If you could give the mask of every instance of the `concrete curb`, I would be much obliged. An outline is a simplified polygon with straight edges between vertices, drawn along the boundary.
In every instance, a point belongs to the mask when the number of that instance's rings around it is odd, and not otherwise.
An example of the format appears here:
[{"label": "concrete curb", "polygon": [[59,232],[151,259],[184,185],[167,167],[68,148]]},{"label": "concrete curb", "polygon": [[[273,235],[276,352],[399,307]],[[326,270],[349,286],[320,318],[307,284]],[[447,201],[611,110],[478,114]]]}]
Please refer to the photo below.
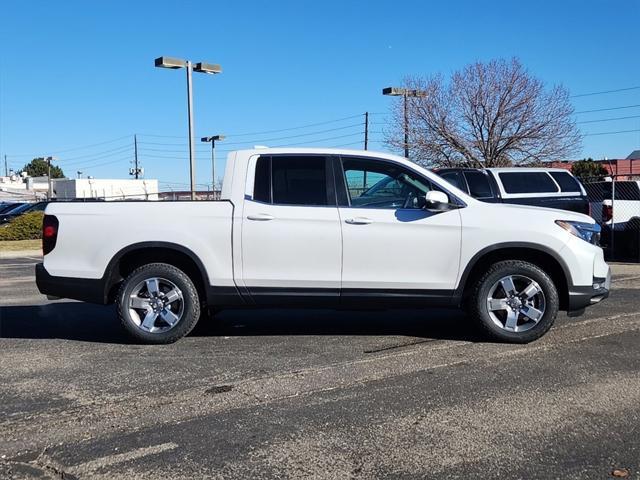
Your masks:
[{"label": "concrete curb", "polygon": [[38,249],[39,250],[27,250],[5,251],[0,251],[0,259],[12,259],[28,257],[35,257],[42,258],[42,251]]}]

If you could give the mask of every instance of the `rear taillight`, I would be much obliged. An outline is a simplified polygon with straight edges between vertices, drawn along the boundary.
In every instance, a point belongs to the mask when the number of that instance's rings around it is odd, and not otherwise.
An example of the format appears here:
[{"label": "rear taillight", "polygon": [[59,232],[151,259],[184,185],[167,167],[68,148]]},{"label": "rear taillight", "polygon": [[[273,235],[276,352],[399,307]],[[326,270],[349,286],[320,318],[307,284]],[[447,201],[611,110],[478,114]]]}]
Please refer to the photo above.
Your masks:
[{"label": "rear taillight", "polygon": [[55,216],[51,215],[45,215],[43,220],[42,237],[42,242],[43,256],[49,253],[55,248],[57,239],[59,222]]},{"label": "rear taillight", "polygon": [[602,207],[602,222],[606,222],[610,221],[613,217],[613,209],[612,205],[603,204]]}]

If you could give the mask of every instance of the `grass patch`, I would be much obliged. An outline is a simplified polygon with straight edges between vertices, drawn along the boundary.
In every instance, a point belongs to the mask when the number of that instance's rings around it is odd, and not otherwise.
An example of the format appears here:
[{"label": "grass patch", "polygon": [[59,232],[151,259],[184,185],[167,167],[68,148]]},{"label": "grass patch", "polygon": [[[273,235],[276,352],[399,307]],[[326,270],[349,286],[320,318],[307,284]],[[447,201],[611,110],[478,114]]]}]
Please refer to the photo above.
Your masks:
[{"label": "grass patch", "polygon": [[0,251],[6,252],[9,251],[35,250],[41,250],[41,240],[21,240],[17,241],[0,241]]},{"label": "grass patch", "polygon": [[40,239],[42,235],[42,229],[44,213],[39,211],[22,214],[15,218],[5,225],[0,228],[0,241],[31,240]]}]

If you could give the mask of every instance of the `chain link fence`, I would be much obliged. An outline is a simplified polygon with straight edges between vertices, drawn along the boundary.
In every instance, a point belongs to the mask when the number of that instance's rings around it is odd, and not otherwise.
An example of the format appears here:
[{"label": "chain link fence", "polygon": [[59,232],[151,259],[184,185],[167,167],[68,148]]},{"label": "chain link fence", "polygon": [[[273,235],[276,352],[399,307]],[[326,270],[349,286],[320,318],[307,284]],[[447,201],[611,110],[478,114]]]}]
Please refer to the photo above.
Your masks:
[{"label": "chain link fence", "polygon": [[591,215],[602,227],[602,234],[601,243],[608,260],[640,263],[640,176],[615,175],[606,179],[588,179],[582,181],[589,199]]}]

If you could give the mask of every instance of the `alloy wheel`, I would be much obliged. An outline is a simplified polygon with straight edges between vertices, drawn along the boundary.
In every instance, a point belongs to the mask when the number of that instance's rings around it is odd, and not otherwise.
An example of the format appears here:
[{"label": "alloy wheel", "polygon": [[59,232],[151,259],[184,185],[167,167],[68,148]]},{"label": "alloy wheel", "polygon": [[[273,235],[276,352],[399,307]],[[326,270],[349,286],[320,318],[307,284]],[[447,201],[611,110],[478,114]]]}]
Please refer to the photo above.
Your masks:
[{"label": "alloy wheel", "polygon": [[184,299],[182,291],[172,282],[164,278],[154,277],[144,280],[136,285],[129,297],[128,306],[131,318],[138,328],[146,332],[155,333],[162,333],[170,330],[180,322],[184,312]]},{"label": "alloy wheel", "polygon": [[546,304],[544,292],[538,283],[529,277],[522,275],[509,275],[498,280],[491,288],[487,297],[487,306],[491,320],[500,328],[509,332],[523,332],[531,329],[541,320],[545,312]]}]

